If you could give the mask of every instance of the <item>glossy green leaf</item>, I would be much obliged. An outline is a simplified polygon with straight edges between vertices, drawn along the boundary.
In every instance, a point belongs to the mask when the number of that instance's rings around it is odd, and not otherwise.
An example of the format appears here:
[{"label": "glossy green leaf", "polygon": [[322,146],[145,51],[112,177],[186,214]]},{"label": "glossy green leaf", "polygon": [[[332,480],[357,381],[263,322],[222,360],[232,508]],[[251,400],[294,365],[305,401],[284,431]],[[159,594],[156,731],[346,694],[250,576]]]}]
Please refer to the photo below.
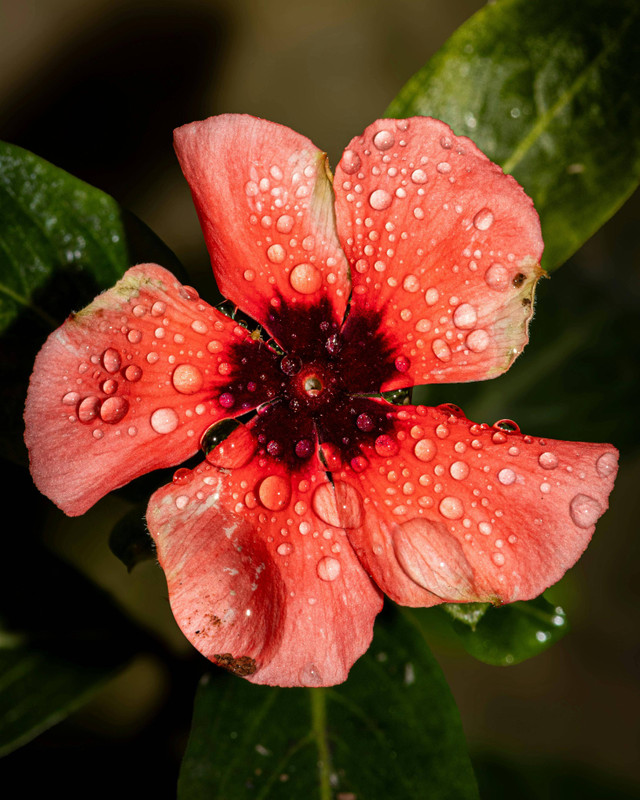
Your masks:
[{"label": "glossy green leaf", "polygon": [[[448,615],[453,628],[465,649],[478,660],[488,664],[505,666],[519,663],[544,651],[566,634],[568,625],[563,609],[548,602],[542,597],[530,601],[519,602],[499,607],[487,606],[482,613],[476,608],[466,613],[464,605],[446,605],[442,608]],[[477,607],[485,604],[470,604]]]},{"label": "glossy green leaf", "polygon": [[410,79],[386,112],[389,117],[427,115],[445,120],[458,135],[468,135],[493,160],[514,175],[533,199],[541,219],[545,248],[542,266],[550,272],[564,262],[614,213],[637,186],[640,175],[640,105],[637,101],[637,88],[640,71],[640,6],[636,0],[557,0],[501,0],[488,4],[459,29],[426,65]]},{"label": "glossy green leaf", "polygon": [[391,628],[378,621],[371,649],[355,664],[345,685],[323,689],[283,689],[255,686],[234,676],[213,675],[201,683],[196,698],[193,726],[179,781],[179,800],[212,800],[302,798],[322,800],[356,798],[424,798],[460,800],[478,797],[456,708],[445,681],[419,630],[408,615],[397,615]]},{"label": "glossy green leaf", "polygon": [[26,150],[0,141],[0,337],[0,367],[3,377],[0,399],[3,409],[0,437],[4,452],[15,461],[25,460],[25,452],[22,443],[22,414],[28,379],[35,355],[49,333],[73,311],[84,307],[101,291],[113,285],[132,264],[144,262],[157,262],[179,274],[181,268],[172,252],[139,220],[119,207],[114,199]]}]

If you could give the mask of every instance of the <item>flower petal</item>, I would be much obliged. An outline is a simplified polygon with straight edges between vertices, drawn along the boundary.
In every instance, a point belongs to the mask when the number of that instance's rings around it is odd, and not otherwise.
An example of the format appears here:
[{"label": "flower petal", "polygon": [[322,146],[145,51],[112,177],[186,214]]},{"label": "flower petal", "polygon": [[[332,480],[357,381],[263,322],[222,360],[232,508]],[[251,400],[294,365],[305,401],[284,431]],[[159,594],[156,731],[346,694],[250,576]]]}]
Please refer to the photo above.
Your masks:
[{"label": "flower petal", "polygon": [[[146,264],[131,268],[114,288],[98,296],[87,308],[72,316],[49,337],[36,359],[25,408],[25,440],[30,452],[31,468],[36,486],[69,515],[79,515],[108,492],[153,469],[177,464],[197,451],[202,433],[214,422],[234,410],[222,406],[218,394],[233,381],[237,354],[250,351],[258,361],[272,367],[266,351],[253,341],[246,330],[199,299],[196,290],[181,285],[173,275],[159,266]],[[247,408],[261,403],[265,397],[246,394],[242,398]]]},{"label": "flower petal", "polygon": [[533,598],[558,580],[575,563],[588,544],[598,518],[605,512],[617,469],[617,451],[609,445],[545,440],[472,423],[461,414],[444,407],[431,409],[419,406],[390,412],[395,420],[395,434],[379,438],[374,447],[361,448],[370,466],[357,474],[349,467],[333,472],[340,508],[343,492],[357,492],[365,512],[362,526],[348,528],[349,539],[365,567],[384,592],[399,603],[416,606],[448,602],[490,601],[509,602]]},{"label": "flower petal", "polygon": [[420,117],[406,120],[379,120],[367,128],[363,135],[352,140],[337,168],[335,182],[337,227],[344,250],[352,265],[353,307],[371,312],[383,311],[384,333],[394,342],[399,374],[382,387],[386,390],[423,383],[472,381],[494,377],[506,370],[525,346],[535,284],[542,273],[539,263],[543,248],[538,217],[530,200],[515,180],[491,162],[467,137],[456,137],[448,126],[437,120]]},{"label": "flower petal", "polygon": [[186,178],[189,183],[211,257],[214,271],[221,292],[263,325],[277,338],[280,332],[269,326],[270,313],[284,302],[288,305],[318,305],[328,297],[336,321],[342,322],[349,293],[349,269],[335,231],[334,196],[326,156],[305,137],[284,126],[245,115],[227,114],[183,126],[174,132],[175,150]]},{"label": "flower petal", "polygon": [[[285,686],[332,685],[344,681],[352,664],[367,648],[371,641],[373,622],[382,605],[380,594],[360,565],[343,530],[330,523],[338,521],[325,510],[333,490],[324,473],[313,465],[295,478],[274,461],[266,470],[263,458],[257,458],[246,467],[228,472],[205,464],[152,496],[146,521],[157,545],[159,561],[166,574],[173,613],[184,634],[207,658],[257,683]],[[314,501],[322,516],[314,512]]]}]

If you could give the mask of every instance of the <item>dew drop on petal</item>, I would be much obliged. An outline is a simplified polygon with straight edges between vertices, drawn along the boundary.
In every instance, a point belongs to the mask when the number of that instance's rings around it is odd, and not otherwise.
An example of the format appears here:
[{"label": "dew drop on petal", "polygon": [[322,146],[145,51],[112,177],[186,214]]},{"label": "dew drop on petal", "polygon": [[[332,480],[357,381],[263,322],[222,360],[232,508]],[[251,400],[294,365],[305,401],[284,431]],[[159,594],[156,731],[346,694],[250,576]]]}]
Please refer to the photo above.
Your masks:
[{"label": "dew drop on petal", "polygon": [[411,174],[411,181],[414,183],[419,185],[427,182],[427,176],[426,172],[422,169],[415,169]]},{"label": "dew drop on petal", "polygon": [[432,306],[438,301],[439,297],[439,292],[436,288],[432,287],[425,292],[425,300],[428,305]]},{"label": "dew drop on petal", "polygon": [[283,246],[279,244],[272,244],[267,250],[267,256],[270,261],[275,264],[280,264],[285,260],[286,256],[286,252]]},{"label": "dew drop on petal", "polygon": [[129,403],[126,398],[119,396],[112,396],[105,400],[100,409],[100,418],[106,423],[111,424],[115,424],[121,421],[126,414],[129,408]]},{"label": "dew drop on petal", "polygon": [[464,511],[462,502],[458,497],[447,496],[442,499],[439,505],[439,511],[445,518],[453,520],[460,519],[463,515]]},{"label": "dew drop on petal", "polygon": [[174,409],[165,407],[155,410],[150,417],[150,425],[156,433],[163,434],[171,433],[177,429],[179,422],[179,418],[177,413]]},{"label": "dew drop on petal", "polygon": [[437,171],[441,174],[447,174],[451,172],[451,165],[447,162],[439,162],[436,167]]},{"label": "dew drop on petal", "polygon": [[403,289],[410,293],[414,293],[420,290],[420,284],[418,279],[414,274],[409,274],[404,278],[403,283]]},{"label": "dew drop on petal", "polygon": [[354,151],[348,148],[344,153],[340,163],[344,172],[348,174],[356,173],[361,168],[361,160],[358,154]]},{"label": "dew drop on petal", "polygon": [[555,469],[558,465],[558,457],[554,453],[548,452],[543,452],[538,459],[540,465],[543,469],[550,470]]},{"label": "dew drop on petal", "polygon": [[463,303],[456,308],[453,317],[453,321],[456,327],[460,329],[470,329],[474,327],[477,321],[477,313],[475,308],[471,304]]},{"label": "dew drop on petal", "polygon": [[494,220],[494,216],[490,209],[486,208],[482,208],[474,217],[473,224],[478,230],[485,231],[491,226]]},{"label": "dew drop on petal", "polygon": [[397,454],[399,450],[399,446],[395,439],[386,434],[384,434],[376,438],[374,445],[377,454],[382,457],[391,457]]},{"label": "dew drop on petal", "polygon": [[258,491],[258,497],[265,508],[275,511],[281,510],[287,506],[290,500],[291,494],[291,488],[289,482],[283,477],[276,475],[270,475],[261,482]]},{"label": "dew drop on petal", "polygon": [[293,550],[293,545],[289,542],[282,542],[277,548],[277,553],[283,556],[287,556],[291,554]]},{"label": "dew drop on petal", "polygon": [[188,364],[182,364],[177,366],[172,375],[172,382],[175,389],[179,392],[187,395],[196,393],[202,388],[204,381],[202,373],[198,367]]},{"label": "dew drop on petal", "polygon": [[514,471],[509,468],[504,468],[497,473],[498,481],[503,485],[507,486],[513,484],[516,480],[516,475]]},{"label": "dew drop on petal", "polygon": [[84,423],[91,422],[99,413],[101,403],[99,398],[95,396],[90,396],[83,399],[80,403],[77,410],[77,415],[79,420]]},{"label": "dew drop on petal", "polygon": [[432,460],[437,452],[437,448],[435,444],[431,439],[423,438],[418,441],[414,447],[414,453],[416,457],[419,460],[423,462],[428,462]]},{"label": "dew drop on petal", "polygon": [[291,272],[289,278],[291,286],[298,292],[305,295],[312,294],[319,290],[322,284],[322,276],[319,270],[309,263],[302,263],[295,266]]},{"label": "dew drop on petal", "polygon": [[478,329],[471,332],[466,339],[466,345],[472,352],[479,353],[484,351],[488,347],[490,340],[489,336],[485,330],[481,329]]},{"label": "dew drop on petal", "polygon": [[466,479],[469,474],[469,466],[466,462],[462,461],[457,461],[452,463],[449,470],[452,477],[457,480],[462,480]]},{"label": "dew drop on petal", "polygon": [[616,454],[612,452],[607,452],[599,457],[596,463],[596,471],[600,478],[607,478],[616,474],[618,461]]},{"label": "dew drop on petal", "polygon": [[588,495],[579,493],[570,501],[570,514],[571,518],[577,527],[584,528],[590,528],[597,520],[603,512],[601,504],[595,499]]},{"label": "dew drop on petal", "polygon": [[491,523],[484,521],[478,524],[478,528],[480,532],[484,535],[490,535],[493,529]]},{"label": "dew drop on petal", "polygon": [[322,684],[323,680],[322,675],[316,665],[312,663],[307,663],[302,669],[299,674],[299,681],[302,686],[318,686]]},{"label": "dew drop on petal", "polygon": [[506,267],[499,263],[493,263],[487,270],[485,274],[485,282],[490,288],[496,291],[504,291],[509,287],[510,281],[510,272]]},{"label": "dew drop on petal", "polygon": [[293,229],[294,223],[294,219],[289,215],[284,214],[280,216],[276,222],[276,229],[281,233],[289,233]]},{"label": "dew drop on petal", "polygon": [[369,197],[369,205],[376,210],[383,210],[389,207],[392,201],[392,197],[390,193],[382,189],[377,189],[372,192]]},{"label": "dew drop on petal", "polygon": [[81,398],[81,395],[77,392],[72,391],[65,394],[62,399],[62,404],[69,406],[73,406],[77,405]]},{"label": "dew drop on petal", "polygon": [[151,314],[156,317],[164,314],[166,310],[166,304],[161,301],[155,301],[151,308]]},{"label": "dew drop on petal", "polygon": [[438,338],[432,341],[432,349],[435,356],[441,361],[446,362],[451,359],[451,350],[449,346],[445,340]]},{"label": "dew drop on petal", "polygon": [[121,366],[121,357],[119,352],[112,348],[107,348],[102,355],[102,362],[106,371],[112,374],[117,372]]},{"label": "dew drop on petal", "polygon": [[129,365],[125,370],[124,375],[126,380],[132,382],[136,382],[141,379],[142,375],[142,371],[140,367],[136,365]]},{"label": "dew drop on petal", "polygon": [[341,569],[341,565],[338,559],[331,557],[323,557],[318,563],[316,569],[318,576],[321,580],[329,582],[334,580],[339,576]]},{"label": "dew drop on petal", "polygon": [[393,134],[387,130],[380,130],[373,136],[373,143],[376,148],[381,151],[385,151],[389,149],[394,145],[395,141]]},{"label": "dew drop on petal", "polygon": [[505,555],[499,552],[494,552],[491,557],[493,562],[496,566],[503,566],[505,562]]},{"label": "dew drop on petal", "polygon": [[395,368],[398,372],[403,373],[407,372],[410,366],[410,360],[403,355],[400,355],[395,359],[394,364]]}]

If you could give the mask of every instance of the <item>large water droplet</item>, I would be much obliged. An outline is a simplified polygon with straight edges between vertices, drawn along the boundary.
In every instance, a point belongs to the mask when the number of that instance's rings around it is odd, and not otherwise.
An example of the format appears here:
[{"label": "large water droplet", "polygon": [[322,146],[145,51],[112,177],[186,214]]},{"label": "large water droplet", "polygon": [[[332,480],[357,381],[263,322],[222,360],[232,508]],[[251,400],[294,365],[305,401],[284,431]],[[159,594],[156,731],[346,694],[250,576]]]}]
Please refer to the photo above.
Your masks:
[{"label": "large water droplet", "polygon": [[285,214],[280,216],[276,222],[276,229],[281,233],[289,233],[293,229],[294,223],[294,219],[289,215]]},{"label": "large water droplet", "polygon": [[199,368],[193,365],[187,364],[182,364],[177,366],[172,375],[172,382],[175,389],[180,393],[190,395],[198,392],[202,387],[204,382],[204,378]]},{"label": "large water droplet", "polygon": [[426,172],[422,169],[415,169],[411,174],[411,181],[414,183],[419,185],[427,182],[427,176]]},{"label": "large water droplet", "polygon": [[598,476],[604,479],[615,475],[617,472],[618,459],[616,454],[612,452],[607,452],[599,457],[596,463],[596,469]]},{"label": "large water droplet", "polygon": [[331,557],[323,557],[318,563],[316,568],[318,576],[321,580],[329,582],[334,581],[339,576],[341,569],[341,565],[338,559]]},{"label": "large water droplet", "polygon": [[450,473],[453,478],[457,480],[462,480],[466,479],[470,472],[469,466],[466,462],[462,461],[457,461],[452,463],[450,467]]},{"label": "large water droplet", "polygon": [[597,520],[603,512],[601,504],[595,499],[588,495],[579,493],[570,501],[570,514],[575,525],[581,528],[590,528]]},{"label": "large water droplet", "polygon": [[320,686],[323,681],[322,674],[316,665],[312,663],[307,663],[302,669],[299,674],[299,681],[302,686]]},{"label": "large water droplet", "polygon": [[219,468],[236,469],[246,465],[252,458],[257,447],[257,442],[248,428],[234,420],[222,420],[209,428],[202,437],[200,445],[208,462]]},{"label": "large water droplet", "polygon": [[506,267],[499,263],[493,263],[487,270],[485,274],[485,281],[490,288],[496,291],[504,291],[509,287],[510,281],[510,272]]},{"label": "large water droplet", "polygon": [[479,353],[484,351],[488,347],[490,340],[488,333],[482,329],[478,329],[471,332],[466,339],[466,346],[473,352]]},{"label": "large water droplet", "polygon": [[286,507],[289,503],[291,496],[291,488],[288,480],[278,475],[270,475],[261,482],[258,491],[259,498],[264,507],[273,511],[279,511]]},{"label": "large water droplet", "polygon": [[77,415],[79,420],[84,423],[90,423],[99,413],[101,403],[99,398],[95,396],[90,396],[83,399],[79,405],[77,411]]},{"label": "large water droplet", "polygon": [[293,545],[289,542],[283,542],[277,546],[277,553],[283,556],[287,556],[291,554],[293,550]]},{"label": "large water droplet", "polygon": [[270,261],[275,264],[279,264],[285,261],[286,256],[286,252],[283,246],[279,244],[272,244],[267,250],[267,256]]},{"label": "large water droplet", "polygon": [[154,411],[150,418],[150,422],[151,426],[156,433],[163,434],[167,434],[176,430],[179,424],[179,418],[177,412],[171,408],[161,408]]},{"label": "large water droplet", "polygon": [[309,263],[302,263],[295,266],[291,272],[289,278],[291,286],[298,292],[305,295],[312,294],[319,290],[322,284],[322,275],[319,270]]},{"label": "large water droplet", "polygon": [[514,471],[509,468],[504,468],[497,473],[498,481],[503,485],[507,486],[513,484],[516,480],[516,475]]},{"label": "large water droplet", "polygon": [[354,151],[348,148],[344,153],[340,164],[345,173],[350,174],[356,173],[361,168],[361,160],[358,154]]},{"label": "large water droplet", "polygon": [[437,338],[432,341],[432,350],[435,356],[440,360],[444,362],[448,362],[451,358],[451,350],[447,342],[443,339]]},{"label": "large water droplet", "polygon": [[439,511],[445,518],[453,520],[460,519],[463,515],[464,511],[462,502],[458,497],[448,496],[442,499],[439,505]]},{"label": "large water droplet", "polygon": [[478,230],[485,231],[491,226],[494,220],[494,216],[490,209],[486,208],[482,208],[475,216],[473,220],[473,224]]},{"label": "large water droplet", "polygon": [[550,470],[555,469],[558,465],[558,457],[554,453],[550,452],[543,452],[538,459],[540,465],[543,469]]},{"label": "large water droplet", "polygon": [[132,382],[136,382],[141,379],[142,375],[142,371],[140,367],[136,365],[129,365],[125,370],[124,375],[126,380]]},{"label": "large water droplet", "polygon": [[392,195],[384,189],[377,189],[370,194],[369,199],[369,203],[374,210],[384,210],[390,206],[392,201]]},{"label": "large water droplet", "polygon": [[385,151],[389,149],[394,145],[395,141],[393,134],[387,130],[380,130],[373,136],[373,143],[376,148],[381,151]]},{"label": "large water droplet", "polygon": [[399,446],[396,440],[388,435],[384,434],[376,438],[374,445],[377,454],[382,457],[391,457],[397,454],[399,450]]},{"label": "large water droplet", "polygon": [[100,409],[100,418],[106,423],[111,424],[115,424],[121,421],[125,416],[129,408],[129,403],[126,398],[119,396],[113,396],[106,399],[103,403]]},{"label": "large water droplet", "polygon": [[121,366],[121,357],[119,352],[112,348],[107,348],[102,355],[102,362],[106,371],[112,374],[117,372]]},{"label": "large water droplet", "polygon": [[474,327],[477,321],[477,313],[475,308],[471,304],[465,303],[457,307],[453,315],[453,323],[460,329],[470,329]]},{"label": "large water droplet", "polygon": [[420,283],[417,277],[413,274],[409,274],[404,278],[403,283],[403,289],[410,293],[414,293],[420,290]]},{"label": "large water droplet", "polygon": [[417,442],[414,448],[414,454],[421,462],[428,462],[432,460],[437,452],[437,448],[435,444],[431,439],[423,438]]},{"label": "large water droplet", "polygon": [[336,480],[334,485],[327,483],[322,484],[315,490],[312,500],[312,508],[316,515],[324,522],[335,527],[350,529],[356,528],[361,526],[364,514],[362,499],[357,489],[346,482]]}]

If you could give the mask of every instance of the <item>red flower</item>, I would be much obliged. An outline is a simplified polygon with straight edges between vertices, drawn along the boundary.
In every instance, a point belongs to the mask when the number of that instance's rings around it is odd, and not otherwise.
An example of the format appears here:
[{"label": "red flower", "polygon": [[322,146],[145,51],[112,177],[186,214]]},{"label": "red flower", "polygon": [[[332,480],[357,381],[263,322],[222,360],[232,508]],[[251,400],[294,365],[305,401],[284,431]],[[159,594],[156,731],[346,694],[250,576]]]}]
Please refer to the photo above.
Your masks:
[{"label": "red flower", "polygon": [[135,266],[112,288],[54,332],[37,357],[26,406],[26,438],[35,484],[68,514],[79,515],[109,491],[154,468],[178,464],[204,446],[208,460],[192,471],[183,469],[151,498],[146,518],[167,578],[173,613],[186,636],[207,658],[255,682],[282,685],[330,685],[344,680],[352,663],[367,649],[384,592],[400,604],[418,606],[471,601],[509,602],[534,597],[560,578],[582,553],[607,505],[618,463],[612,446],[544,440],[521,435],[515,424],[473,425],[456,406],[393,406],[379,392],[425,383],[481,380],[504,373],[525,345],[542,248],[538,218],[527,195],[467,139],[454,136],[446,124],[427,118],[377,121],[348,145],[332,182],[325,155],[307,139],[282,126],[245,116],[226,115],[182,127],[175,132],[176,151],[196,203],[220,290],[272,336],[266,341],[199,299],[198,294],[156,265]]}]

